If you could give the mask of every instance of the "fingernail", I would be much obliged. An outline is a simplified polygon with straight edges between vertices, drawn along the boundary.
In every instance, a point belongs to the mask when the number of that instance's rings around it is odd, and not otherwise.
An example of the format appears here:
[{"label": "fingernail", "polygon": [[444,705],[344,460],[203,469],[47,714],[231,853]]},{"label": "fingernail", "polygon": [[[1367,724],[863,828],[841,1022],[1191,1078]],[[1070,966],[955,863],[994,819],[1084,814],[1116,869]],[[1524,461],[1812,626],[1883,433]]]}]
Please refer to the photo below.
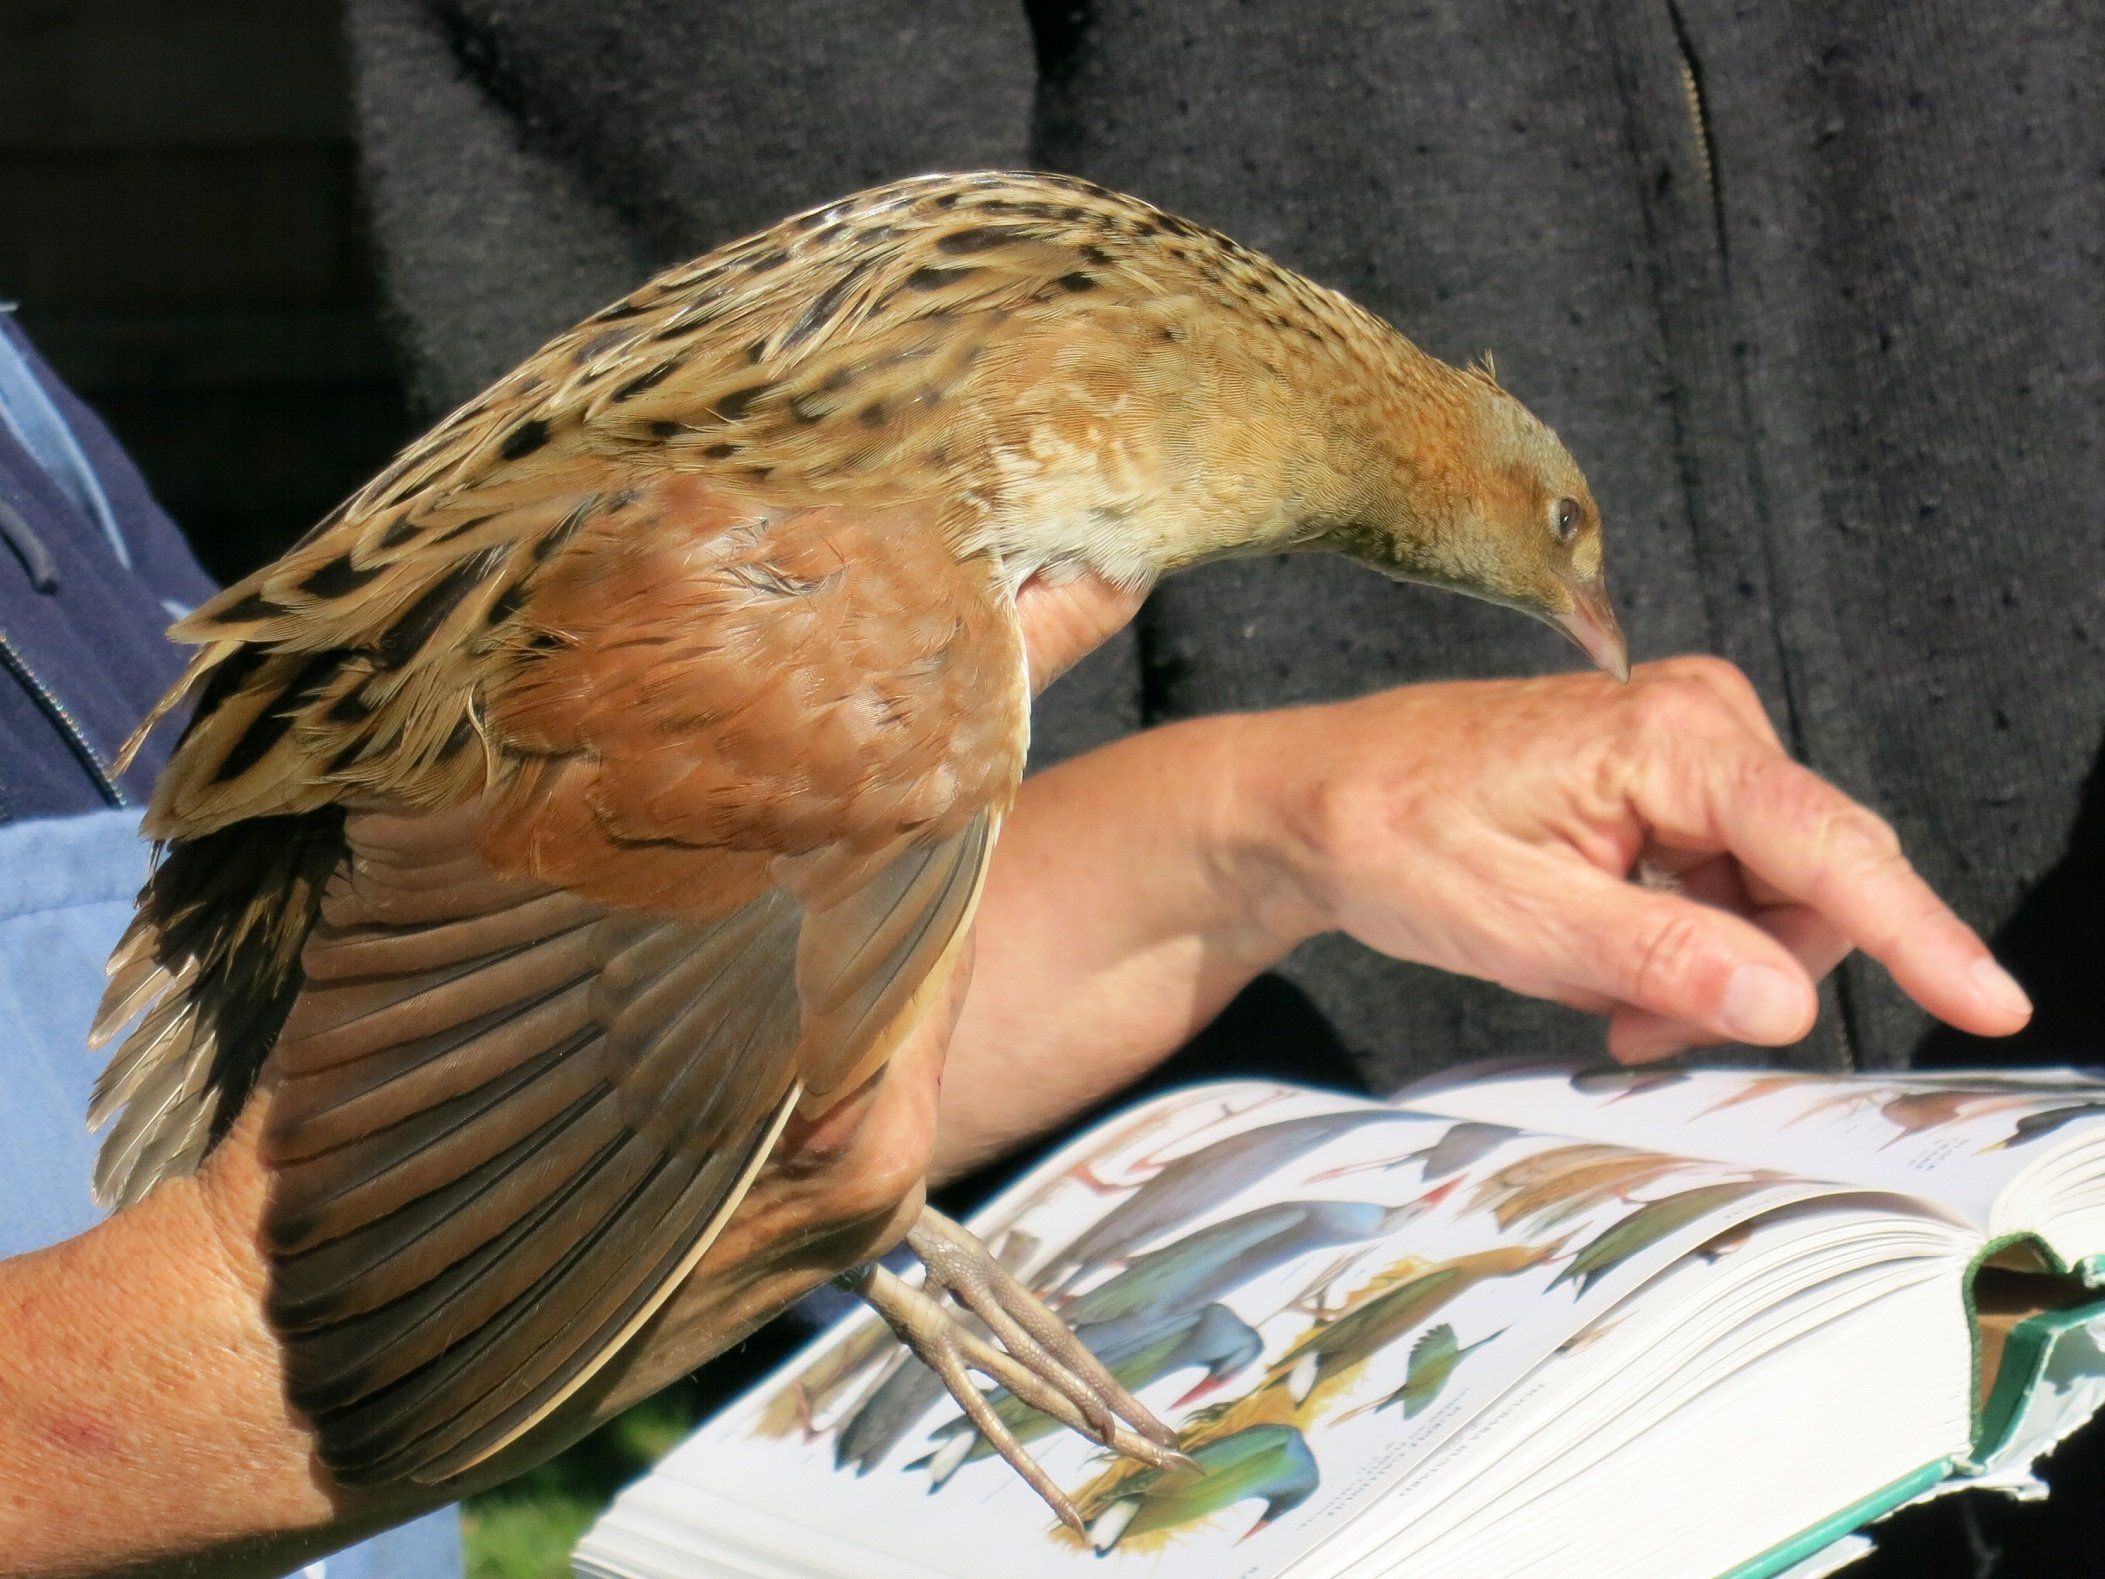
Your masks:
[{"label": "fingernail", "polygon": [[1801,1036],[1806,1018],[1804,986],[1774,968],[1749,962],[1733,969],[1719,1012],[1725,1028],[1739,1040],[1760,1044],[1778,1044]]},{"label": "fingernail", "polygon": [[1993,959],[1985,956],[1975,962],[1969,973],[1976,993],[1984,1003],[2002,1013],[2030,1017],[2033,1007],[2029,997],[2015,979]]}]

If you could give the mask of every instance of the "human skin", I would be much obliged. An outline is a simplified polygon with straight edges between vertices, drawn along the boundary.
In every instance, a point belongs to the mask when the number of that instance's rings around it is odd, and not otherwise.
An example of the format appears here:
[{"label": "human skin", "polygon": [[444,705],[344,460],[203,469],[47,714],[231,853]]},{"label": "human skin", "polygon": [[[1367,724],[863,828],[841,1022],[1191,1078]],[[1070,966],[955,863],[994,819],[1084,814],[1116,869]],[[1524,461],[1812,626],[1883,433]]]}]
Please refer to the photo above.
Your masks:
[{"label": "human skin", "polygon": [[[975,959],[879,1081],[790,1135],[721,1240],[635,1341],[532,1435],[455,1482],[354,1491],[336,1487],[314,1458],[311,1431],[285,1400],[280,1349],[265,1320],[261,1222],[269,1180],[256,1149],[270,1084],[204,1167],[78,1238],[0,1265],[0,1546],[15,1573],[274,1574],[526,1467],[724,1349],[835,1271],[887,1248],[915,1219],[924,1178],[951,1178],[1110,1093],[1172,1051],[1248,982],[1310,936],[1339,929],[1398,957],[1469,973],[1609,1016],[1610,1050],[1633,1060],[1709,1039],[1791,1042],[1812,1024],[1815,981],[1855,945],[1879,957],[1924,1006],[1965,1030],[2013,1032],[2030,1011],[1979,941],[1912,872],[1883,822],[1786,758],[1744,679],[1714,660],[1679,660],[1642,667],[1627,688],[1595,676],[1413,687],[1333,707],[1208,719],[1146,733],[1032,779],[1005,829],[978,918]],[[1024,616],[1040,684],[1129,616],[1133,597],[1086,583],[1026,590]],[[1629,880],[1639,862],[1680,889]]]},{"label": "human skin", "polygon": [[945,1086],[938,1154],[946,1169],[979,1162],[1134,1078],[1210,1020],[1250,978],[1314,935],[1340,930],[1393,957],[1467,974],[1607,1017],[1608,1051],[1630,1063],[1725,1040],[1777,1047],[1803,1038],[1817,1014],[1816,983],[1857,947],[1877,958],[1924,1008],[1976,1035],[2010,1035],[2030,1018],[2027,996],[1911,867],[1887,823],[1787,757],[1745,676],[1718,659],[1686,658],[1640,666],[1626,687],[1598,675],[1406,687],[1344,704],[1199,720],[1133,737],[1028,781],[989,883],[977,968],[1002,988],[968,997]]}]

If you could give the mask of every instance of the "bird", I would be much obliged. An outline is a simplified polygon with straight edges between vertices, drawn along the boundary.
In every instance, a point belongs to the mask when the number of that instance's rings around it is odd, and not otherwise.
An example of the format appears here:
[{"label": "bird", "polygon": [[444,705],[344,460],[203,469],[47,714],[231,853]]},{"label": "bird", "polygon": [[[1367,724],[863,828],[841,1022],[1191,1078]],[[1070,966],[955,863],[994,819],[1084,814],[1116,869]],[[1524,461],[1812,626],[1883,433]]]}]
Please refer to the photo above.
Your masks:
[{"label": "bird", "polygon": [[1263,1386],[1283,1386],[1297,1410],[1306,1411],[1315,1403],[1350,1386],[1372,1358],[1470,1288],[1487,1279],[1509,1277],[1538,1268],[1561,1252],[1562,1241],[1544,1245],[1508,1245],[1453,1258],[1423,1270],[1411,1266],[1400,1280],[1385,1285],[1373,1284],[1342,1312],[1308,1329],[1273,1365]]},{"label": "bird", "polygon": [[1088,1544],[1100,1558],[1127,1541],[1179,1530],[1248,1499],[1263,1499],[1260,1516],[1238,1539],[1238,1545],[1259,1534],[1277,1518],[1306,1502],[1320,1486],[1319,1465],[1303,1434],[1292,1426],[1258,1425],[1201,1446],[1193,1451],[1194,1469],[1146,1469],[1084,1502]]},{"label": "bird", "polygon": [[1251,1186],[1278,1169],[1344,1135],[1377,1125],[1395,1122],[1423,1123],[1416,1115],[1375,1107],[1361,1107],[1294,1117],[1231,1134],[1166,1160],[1121,1202],[1063,1248],[1040,1273],[1040,1287],[1055,1292],[1089,1269],[1129,1259],[1140,1246],[1221,1200],[1229,1192]]},{"label": "bird", "polygon": [[[92,1096],[99,1198],[118,1207],[199,1166],[253,1100],[269,1188],[262,1237],[270,1318],[320,1461],[343,1486],[446,1482],[522,1437],[603,1368],[696,1268],[796,1118],[817,1121],[883,1073],[958,969],[989,860],[1023,772],[1033,686],[1017,599],[1024,588],[1087,579],[1133,602],[1165,574],[1240,555],[1333,551],[1390,577],[1482,597],[1560,628],[1600,666],[1627,678],[1627,650],[1605,589],[1601,512],[1569,451],[1484,365],[1449,366],[1355,303],[1209,228],[1071,175],[979,171],[908,178],[816,207],[661,274],[563,333],[418,439],[283,555],[175,623],[193,658],[132,739],[189,710],[142,824],[159,853],[116,954],[93,1037],[117,1047]],[[840,1270],[972,1411],[986,1407],[965,1366],[1038,1393],[1117,1448],[1168,1465],[1172,1439],[963,1230],[930,1209],[906,1233],[928,1273],[920,1288],[876,1265]],[[988,1324],[992,1346],[943,1303],[946,1293]]]},{"label": "bird", "polygon": [[1630,1069],[1615,1064],[1576,1071],[1568,1079],[1573,1091],[1586,1095],[1611,1094],[1608,1105],[1687,1081],[1692,1076],[1689,1070],[1661,1067]]},{"label": "bird", "polygon": [[1817,1118],[1831,1124],[1837,1114],[1846,1119],[1853,1119],[1857,1114],[1892,1098],[1896,1094],[1897,1087],[1869,1082],[1829,1079],[1821,1083],[1835,1088],[1801,1108],[1797,1113],[1777,1126],[1779,1130],[1791,1128],[1808,1120]]},{"label": "bird", "polygon": [[1731,1089],[1718,1101],[1699,1111],[1695,1117],[1705,1117],[1782,1092],[1825,1083],[1830,1077],[1823,1074],[1793,1071],[1748,1078],[1744,1084]]},{"label": "bird", "polygon": [[2067,1124],[2096,1117],[2105,1111],[2105,1102],[2092,1100],[2044,1108],[2027,1114],[2018,1120],[2009,1136],[1980,1149],[1976,1155],[2028,1145],[2054,1133]]},{"label": "bird", "polygon": [[1406,1160],[1423,1159],[1422,1180],[1429,1183],[1474,1167],[1505,1143],[1520,1136],[1524,1132],[1506,1125],[1476,1121],[1462,1121],[1454,1124],[1438,1142],[1411,1154]]},{"label": "bird", "polygon": [[1186,1310],[1216,1299],[1315,1250],[1385,1239],[1441,1206],[1455,1186],[1453,1181],[1395,1207],[1360,1201],[1294,1200],[1260,1206],[1204,1227],[1131,1259],[1119,1273],[1056,1306],[1063,1318],[1079,1323]]},{"label": "bird", "polygon": [[1518,1228],[1531,1235],[1546,1232],[1616,1196],[1628,1200],[1630,1193],[1689,1167],[1687,1159],[1633,1149],[1622,1156],[1566,1168],[1518,1188],[1497,1202],[1492,1213],[1502,1231]]},{"label": "bird", "polygon": [[[1125,1118],[1090,1136],[1087,1149],[1042,1187],[1048,1191],[1063,1180],[1070,1180],[1099,1195],[1121,1194],[1149,1181],[1176,1157],[1162,1152],[1235,1123],[1246,1115],[1289,1099],[1297,1094],[1288,1088],[1257,1086],[1242,1090],[1232,1085],[1216,1089],[1198,1086],[1158,1103],[1144,1104]],[[1167,1128],[1179,1133],[1137,1154],[1131,1150],[1137,1143]],[[1182,1122],[1198,1111],[1206,1114],[1194,1129]],[[1103,1172],[1106,1162],[1119,1159],[1116,1174]]]},{"label": "bird", "polygon": [[1914,1135],[2019,1107],[2049,1105],[2059,1095],[2052,1086],[2033,1081],[1998,1080],[1991,1075],[1977,1077],[1971,1074],[1964,1080],[1939,1082],[1918,1087],[1833,1080],[1836,1092],[1809,1105],[1783,1127],[1838,1111],[1852,1115],[1876,1104],[1881,1117],[1899,1131],[1880,1146],[1881,1151]]},{"label": "bird", "polygon": [[1476,1181],[1466,1203],[1469,1210],[1502,1210],[1504,1204],[1517,1193],[1567,1178],[1577,1171],[1603,1164],[1613,1165],[1634,1155],[1632,1148],[1608,1142],[1575,1142],[1528,1152]]},{"label": "bird", "polygon": [[1931,1089],[1901,1092],[1880,1104],[1880,1115],[1897,1131],[1876,1149],[1884,1150],[1915,1136],[2013,1109],[2039,1106],[2038,1094],[2005,1088],[1977,1089]]},{"label": "bird", "polygon": [[1582,1297],[1600,1280],[1636,1256],[1670,1238],[1692,1224],[1784,1182],[1783,1175],[1766,1173],[1747,1178],[1697,1186],[1644,1203],[1581,1246],[1548,1287],[1572,1282],[1575,1297]]},{"label": "bird", "polygon": [[1503,1335],[1506,1328],[1462,1346],[1452,1325],[1444,1322],[1426,1330],[1414,1342],[1408,1356],[1406,1378],[1391,1394],[1340,1417],[1340,1421],[1400,1404],[1403,1418],[1410,1421],[1439,1398],[1462,1359]]},{"label": "bird", "polygon": [[1502,1124],[1463,1120],[1448,1126],[1437,1140],[1397,1156],[1344,1164],[1312,1176],[1312,1183],[1373,1171],[1386,1172],[1415,1162],[1421,1164],[1421,1181],[1430,1183],[1474,1166],[1501,1146],[1525,1132]]}]

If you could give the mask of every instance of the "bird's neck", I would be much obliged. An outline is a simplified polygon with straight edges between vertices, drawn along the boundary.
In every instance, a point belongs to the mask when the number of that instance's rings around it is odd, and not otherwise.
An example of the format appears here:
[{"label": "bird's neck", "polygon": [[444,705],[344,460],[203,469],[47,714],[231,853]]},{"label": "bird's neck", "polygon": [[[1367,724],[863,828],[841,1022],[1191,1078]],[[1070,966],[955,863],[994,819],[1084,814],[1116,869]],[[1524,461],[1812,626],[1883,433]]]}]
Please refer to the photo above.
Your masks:
[{"label": "bird's neck", "polygon": [[1044,467],[1028,455],[1010,455],[999,461],[1008,483],[975,532],[976,543],[999,556],[1013,587],[1036,575],[1094,574],[1124,589],[1145,589],[1163,575],[1215,560],[1297,548],[1301,529],[1279,492],[1246,472],[1195,472],[1177,486],[1138,482],[1110,455],[1105,464]]},{"label": "bird's neck", "polygon": [[[1314,529],[1308,504],[1310,475],[1332,471],[1322,403],[1304,398],[1301,379],[1252,370],[1250,336],[1208,323],[1177,324],[1175,342],[1163,338],[1156,316],[1137,312],[1087,338],[1052,338],[1009,359],[1001,385],[990,390],[982,456],[970,487],[972,545],[997,553],[1017,584],[1035,573],[1072,567],[1130,589],[1199,563],[1308,547]],[[1215,355],[1204,342],[1210,333],[1223,339]]]}]

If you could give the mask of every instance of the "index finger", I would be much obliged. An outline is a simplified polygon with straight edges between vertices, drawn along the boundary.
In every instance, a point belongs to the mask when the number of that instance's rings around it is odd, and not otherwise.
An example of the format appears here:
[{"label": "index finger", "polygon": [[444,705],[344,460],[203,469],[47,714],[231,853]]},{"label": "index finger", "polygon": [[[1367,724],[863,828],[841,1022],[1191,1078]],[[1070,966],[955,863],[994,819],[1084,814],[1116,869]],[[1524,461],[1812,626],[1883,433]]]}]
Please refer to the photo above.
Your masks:
[{"label": "index finger", "polygon": [[2021,1028],[2031,1016],[2030,1001],[1973,930],[1952,912],[1913,868],[1890,825],[1812,772],[1749,738],[1732,744],[1713,736],[1691,743],[1700,756],[1681,755],[1677,785],[1663,785],[1658,807],[1644,807],[1660,837],[1679,843],[1683,837],[1729,851],[1767,886],[1818,913],[1884,966],[1907,994],[1938,1018],[1977,1035],[2007,1035]]}]

